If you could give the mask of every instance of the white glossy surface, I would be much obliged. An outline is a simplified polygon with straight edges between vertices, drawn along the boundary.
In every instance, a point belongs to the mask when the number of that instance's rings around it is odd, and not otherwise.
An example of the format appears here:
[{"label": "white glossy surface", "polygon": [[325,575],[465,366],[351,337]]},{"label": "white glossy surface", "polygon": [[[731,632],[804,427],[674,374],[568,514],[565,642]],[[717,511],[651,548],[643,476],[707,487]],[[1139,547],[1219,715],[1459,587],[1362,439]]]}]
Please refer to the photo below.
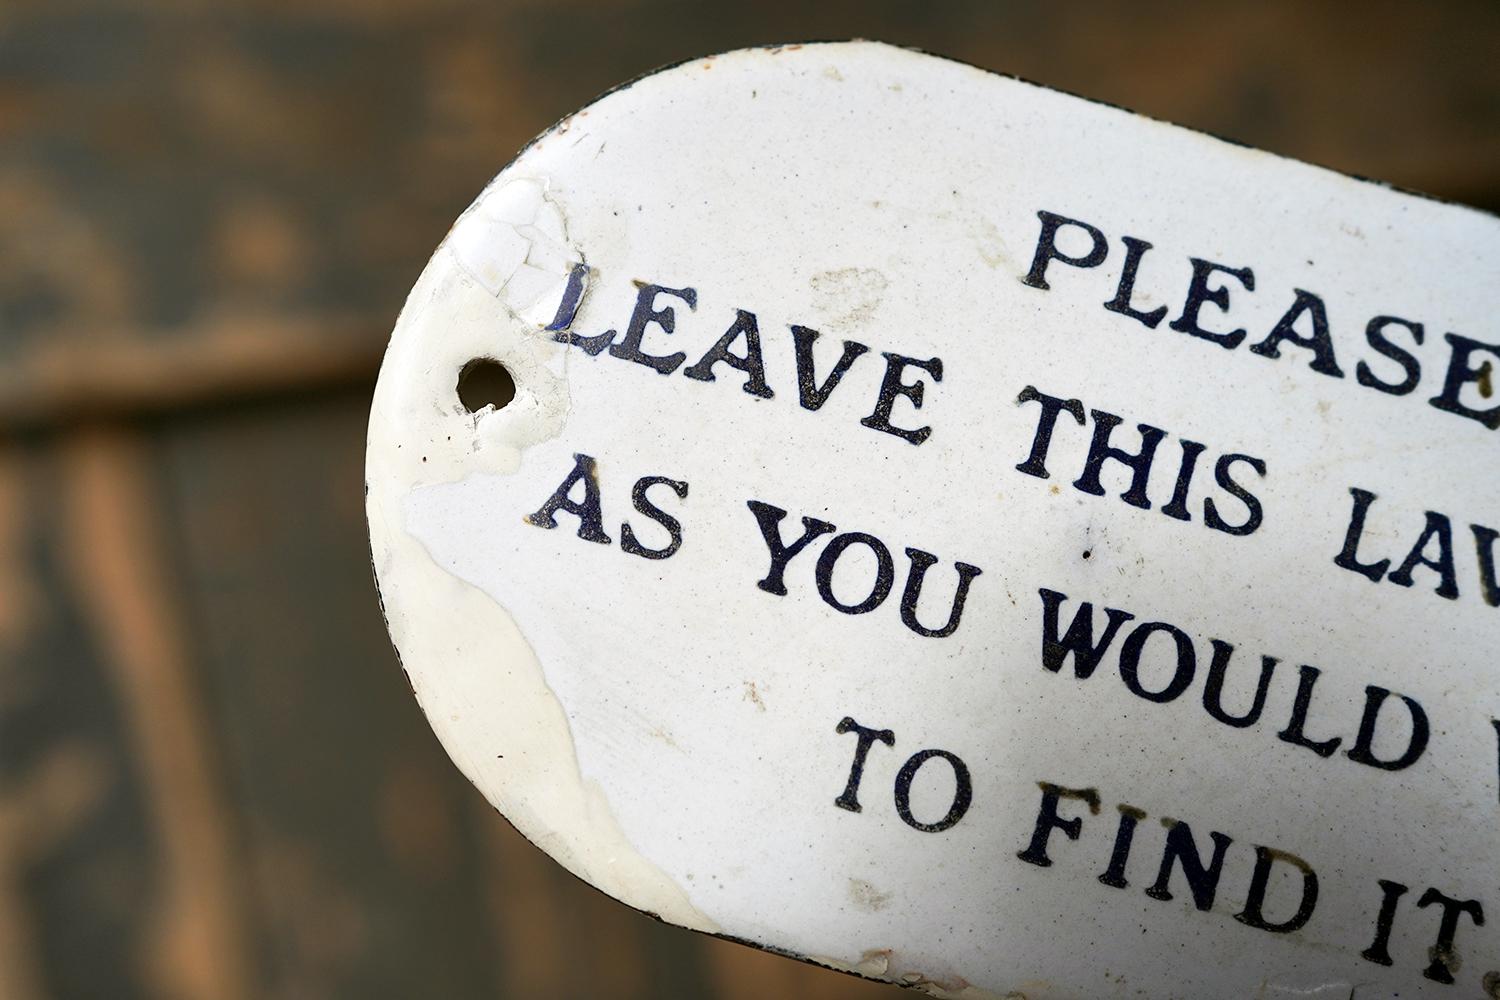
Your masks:
[{"label": "white glossy surface", "polygon": [[[460,220],[417,284],[394,334],[372,411],[368,477],[373,556],[392,634],[419,699],[450,754],[499,809],[559,861],[623,900],[675,920],[942,993],[1036,997],[1483,996],[1500,956],[1497,609],[1486,602],[1472,524],[1500,527],[1500,433],[1435,406],[1452,353],[1444,332],[1500,344],[1500,224],[1486,215],[1401,194],[929,56],[860,43],[733,53],[655,74],[607,96],[530,146]],[[1059,417],[1044,479],[1023,473],[1042,406],[1016,401],[1026,387],[1122,417],[1111,443],[1138,450],[1138,422],[1165,430],[1143,510],[1120,501],[1130,476],[1118,461],[1105,467],[1102,497],[1076,489],[1096,422]],[[672,374],[555,342],[549,323],[575,263],[592,269],[572,334],[625,331],[643,283],[696,290],[696,309],[674,297],[675,332],[650,327],[643,349],[687,358]],[[813,568],[828,539],[851,530],[878,536],[894,555],[894,591],[869,614],[842,614],[819,597]],[[1337,567],[1355,487],[1375,493],[1357,557],[1402,562],[1433,510],[1450,518],[1457,599],[1436,595],[1439,573],[1419,566],[1409,588]],[[952,828],[926,833],[899,818],[892,790],[902,764],[924,747],[949,750],[969,767],[973,803]],[[1042,666],[1043,589],[1064,593],[1063,629],[1082,600],[1133,613],[1091,678]],[[1299,855],[1318,873],[1319,897],[1306,926],[1282,935],[1245,924],[1257,844]],[[1117,662],[1127,635],[1151,620],[1177,625],[1195,646],[1197,671],[1183,695],[1163,704],[1130,693]],[[1350,759],[1370,684],[1414,699],[1431,722],[1428,748],[1410,767],[1388,771]],[[1207,859],[1210,830],[1231,837],[1212,906],[1200,911],[1179,868],[1152,898],[1167,835],[1162,816],[1186,822]],[[1229,279],[1230,311],[1203,306],[1203,326],[1249,333],[1235,350],[1177,330],[1193,256],[1254,271],[1254,292]],[[1108,239],[1099,267],[1048,266],[1046,290],[1025,284],[1040,237],[1039,210],[1089,222]],[[932,432],[920,445],[866,426],[886,371],[881,351],[943,362],[918,408],[897,399],[891,421]],[[1322,298],[1341,378],[1312,370],[1313,352],[1284,340],[1278,359],[1253,354],[1301,289]],[[576,452],[594,457],[607,546],[578,538],[579,518],[560,510],[554,531],[524,522],[570,474]],[[936,555],[918,619],[940,625],[962,561],[980,568],[955,633],[926,638],[901,621],[908,545]],[[743,391],[746,375],[721,362],[708,382],[683,376],[734,322],[737,309],[755,314],[771,398]],[[805,514],[838,526],[788,563],[785,597],[757,588],[770,563],[750,499],[786,509],[782,530],[795,538]],[[1403,373],[1366,341],[1366,321],[1386,313],[1426,324],[1421,347],[1388,330],[1422,365],[1416,391],[1396,396],[1359,383],[1357,366],[1390,383]],[[1245,711],[1264,655],[1278,658],[1261,720],[1241,729],[1214,720],[1202,706],[1214,638],[1233,644],[1224,704]],[[816,378],[825,379],[845,339],[868,346],[818,411],[800,406],[791,324],[817,329]],[[1048,868],[1022,861],[1043,804],[1039,782],[1098,791],[1100,811],[1064,797],[1060,815],[1084,819],[1077,841],[1051,831]],[[481,355],[506,363],[519,394],[504,410],[467,414],[453,390],[459,367]],[[681,523],[682,548],[665,560],[623,551],[622,521],[652,548],[668,533],[631,505],[631,487],[644,475],[687,482],[686,499],[659,484],[647,496]],[[1264,478],[1240,464],[1232,474],[1264,507],[1264,524],[1244,537],[1206,527],[1202,499],[1239,524],[1247,508],[1213,481],[1213,460],[1229,452],[1263,459]],[[1483,905],[1488,924],[1458,919],[1449,987],[1427,976],[1442,906],[1416,907],[1427,888]],[[1153,243],[1136,276],[1135,308],[1169,307],[1155,329],[1103,307],[1119,285],[1127,235]],[[1343,742],[1329,757],[1284,740],[1302,663],[1319,668],[1306,736]],[[856,813],[839,807],[857,738],[834,730],[844,716],[895,735],[870,749]],[[912,783],[911,815],[932,824],[953,801],[953,769],[934,759]],[[1124,802],[1142,811],[1121,888],[1102,884]],[[864,595],[875,563],[856,545],[836,564],[831,589],[846,604]],[[1204,444],[1185,521],[1165,516],[1186,438]],[[1160,692],[1173,676],[1172,637],[1158,631],[1142,648],[1140,685]],[[1382,879],[1402,883],[1385,965],[1360,957],[1375,939]],[[1411,729],[1393,693],[1379,721],[1376,755],[1398,757]],[[1263,907],[1268,921],[1290,919],[1302,886],[1278,866]],[[1063,228],[1057,246],[1078,258],[1091,248],[1081,227]],[[1480,378],[1458,387],[1466,406],[1490,407]]]}]

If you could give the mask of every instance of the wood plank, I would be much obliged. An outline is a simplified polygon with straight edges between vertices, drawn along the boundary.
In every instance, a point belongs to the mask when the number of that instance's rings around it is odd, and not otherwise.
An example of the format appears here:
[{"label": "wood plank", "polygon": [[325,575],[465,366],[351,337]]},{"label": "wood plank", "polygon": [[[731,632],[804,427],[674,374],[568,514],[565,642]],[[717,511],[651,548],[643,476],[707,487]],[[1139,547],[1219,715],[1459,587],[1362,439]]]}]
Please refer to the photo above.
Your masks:
[{"label": "wood plank", "polygon": [[30,445],[0,447],[0,929],[0,995],[19,998],[111,996],[130,999],[158,993],[163,981],[151,979],[162,943],[159,917],[171,900],[165,889],[160,828],[131,735],[131,721],[115,684],[114,651],[62,555],[69,525],[58,501],[66,478],[54,454]]},{"label": "wood plank", "polygon": [[233,321],[162,339],[130,334],[46,342],[0,370],[0,436],[168,413],[188,408],[308,391],[336,391],[349,386],[372,386],[384,346],[383,335],[353,324],[308,318],[289,322]]},{"label": "wood plank", "polygon": [[[585,996],[594,993],[623,998],[647,998],[661,995],[661,983],[652,976],[650,949],[661,944],[650,921],[577,880],[535,848],[497,814],[475,793],[476,819],[489,848],[486,879],[498,939],[496,944],[504,956],[500,985],[505,996]],[[693,945],[673,941],[668,944],[685,958]]]},{"label": "wood plank", "polygon": [[[44,994],[36,937],[40,930],[35,926],[21,887],[34,845],[51,839],[48,821],[39,831],[36,817],[52,811],[40,808],[37,800],[53,782],[44,776],[12,774],[9,766],[0,770],[4,779],[0,786],[0,996],[20,1000],[40,1000]],[[26,570],[24,530],[27,524],[22,466],[14,449],[0,449],[0,719],[8,718],[26,685],[18,660],[35,601]]]},{"label": "wood plank", "polygon": [[216,746],[191,666],[185,628],[171,590],[159,532],[159,504],[149,480],[148,454],[138,434],[97,426],[70,436],[61,444],[65,554],[92,626],[107,651],[112,678],[125,709],[135,755],[144,771],[155,823],[163,842],[163,903],[154,913],[149,978],[168,995],[191,998],[236,1000],[253,996],[247,929],[242,918],[242,885],[231,816]]},{"label": "wood plank", "polygon": [[363,1000],[417,996],[476,997],[491,993],[498,956],[485,935],[483,888],[476,878],[478,846],[466,812],[475,793],[446,758],[419,713],[385,635],[372,585],[362,515],[364,396],[356,392],[321,399],[226,408],[190,421],[167,420],[157,427],[156,448],[167,514],[176,529],[168,543],[198,638],[197,663],[224,742],[230,784],[246,820],[246,865],[253,885],[252,920],[263,943],[262,996]]}]

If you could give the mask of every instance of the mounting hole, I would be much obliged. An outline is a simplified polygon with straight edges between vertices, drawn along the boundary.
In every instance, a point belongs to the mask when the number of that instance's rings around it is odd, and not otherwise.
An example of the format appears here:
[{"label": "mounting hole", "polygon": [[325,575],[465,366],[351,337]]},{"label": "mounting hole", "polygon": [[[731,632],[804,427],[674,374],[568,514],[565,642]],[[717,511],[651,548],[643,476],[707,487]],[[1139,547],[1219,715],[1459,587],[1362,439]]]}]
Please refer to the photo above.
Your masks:
[{"label": "mounting hole", "polygon": [[488,405],[497,410],[502,409],[514,399],[516,392],[515,382],[507,368],[497,360],[485,357],[472,359],[463,366],[459,373],[457,384],[457,393],[461,402],[470,413],[475,413]]}]

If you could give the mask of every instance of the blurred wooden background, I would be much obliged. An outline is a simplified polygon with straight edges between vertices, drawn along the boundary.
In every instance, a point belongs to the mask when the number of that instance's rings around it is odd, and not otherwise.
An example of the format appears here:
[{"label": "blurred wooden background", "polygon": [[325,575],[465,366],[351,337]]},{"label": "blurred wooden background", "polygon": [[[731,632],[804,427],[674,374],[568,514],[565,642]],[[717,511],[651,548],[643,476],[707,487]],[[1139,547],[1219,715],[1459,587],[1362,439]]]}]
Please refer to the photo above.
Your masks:
[{"label": "blurred wooden background", "polygon": [[508,829],[446,761],[396,670],[372,592],[362,514],[362,449],[367,400],[384,341],[407,291],[452,220],[528,138],[609,86],[665,62],[754,43],[861,36],[914,45],[1349,171],[1485,206],[1500,205],[1500,3],[922,3],[732,4],[414,0],[239,3],[219,10],[191,0],[5,0],[0,6],[0,999],[84,998],[727,997],[875,997],[891,990],[659,925],[577,883]]}]

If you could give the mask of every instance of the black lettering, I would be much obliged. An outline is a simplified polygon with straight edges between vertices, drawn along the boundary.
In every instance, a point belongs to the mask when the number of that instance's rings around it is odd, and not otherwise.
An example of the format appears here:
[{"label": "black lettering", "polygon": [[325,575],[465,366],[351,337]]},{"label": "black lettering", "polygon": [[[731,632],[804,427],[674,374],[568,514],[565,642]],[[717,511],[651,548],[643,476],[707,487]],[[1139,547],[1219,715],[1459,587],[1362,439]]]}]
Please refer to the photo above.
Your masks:
[{"label": "black lettering", "polygon": [[806,516],[802,517],[803,535],[788,546],[781,539],[779,524],[786,515],[787,511],[756,500],[749,500],[746,504],[754,514],[768,548],[771,564],[766,576],[756,584],[760,589],[779,596],[785,596],[784,574],[787,563],[815,539],[836,529],[833,524]]},{"label": "black lettering", "polygon": [[1059,672],[1068,655],[1073,654],[1075,674],[1079,679],[1087,679],[1092,675],[1123,623],[1134,618],[1131,613],[1106,607],[1107,623],[1097,645],[1093,640],[1093,605],[1089,602],[1082,602],[1063,638],[1058,638],[1059,609],[1067,595],[1043,588],[1038,591],[1044,603],[1042,654],[1043,668],[1052,672]]},{"label": "black lettering", "polygon": [[1205,444],[1183,439],[1179,442],[1183,451],[1172,499],[1160,510],[1164,515],[1183,521],[1191,521],[1191,517],[1186,505],[1197,460],[1205,449]]},{"label": "black lettering", "polygon": [[[737,308],[735,321],[730,327],[696,364],[684,370],[683,375],[693,379],[706,382],[716,381],[713,371],[714,364],[723,363],[746,374],[743,390],[747,393],[762,398],[771,398],[775,395],[766,382],[758,326],[754,314]],[[746,352],[743,356],[732,354],[728,347],[741,336],[745,338]]]},{"label": "black lettering", "polygon": [[[897,776],[895,784],[895,804],[899,817],[909,826],[923,832],[941,832],[950,828],[960,821],[969,809],[972,799],[972,786],[968,768],[961,759],[949,751],[937,749],[925,749],[912,756],[903,766]],[[935,823],[923,823],[915,818],[910,807],[910,797],[911,785],[918,771],[926,762],[934,757],[946,760],[953,769],[956,782],[955,797],[946,815]]]},{"label": "black lettering", "polygon": [[937,629],[929,629],[921,625],[917,619],[916,612],[927,570],[937,562],[936,556],[909,546],[905,551],[910,561],[910,568],[901,602],[901,613],[903,624],[921,636],[940,638],[950,636],[958,628],[971,581],[982,572],[979,568],[962,562],[956,562],[955,567],[958,577],[954,599],[945,625]]},{"label": "black lettering", "polygon": [[874,742],[878,741],[888,746],[894,746],[894,733],[888,729],[878,730],[861,726],[851,717],[846,716],[836,726],[836,733],[843,734],[852,731],[857,733],[857,743],[849,777],[843,792],[835,801],[835,806],[853,812],[861,812],[862,808],[857,797],[868,753]]},{"label": "black lettering", "polygon": [[1367,961],[1385,966],[1391,966],[1393,962],[1388,950],[1395,914],[1399,900],[1409,890],[1408,886],[1381,878],[1378,883],[1382,891],[1382,904],[1377,918],[1376,935],[1373,943],[1360,954]]},{"label": "black lettering", "polygon": [[1215,466],[1215,478],[1218,485],[1245,505],[1248,513],[1246,521],[1237,525],[1232,525],[1223,520],[1212,498],[1206,498],[1204,502],[1204,522],[1207,527],[1235,536],[1246,536],[1257,530],[1263,521],[1263,509],[1259,499],[1234,480],[1229,472],[1236,462],[1243,462],[1264,479],[1266,472],[1266,463],[1261,459],[1242,454],[1227,454],[1218,459]]},{"label": "black lettering", "polygon": [[816,411],[823,405],[856,359],[868,351],[865,345],[849,340],[844,341],[841,356],[821,386],[816,382],[813,344],[820,335],[818,331],[793,324],[791,328],[794,339],[800,405],[807,410]]},{"label": "black lettering", "polygon": [[1500,607],[1500,582],[1497,578],[1495,544],[1500,532],[1478,524],[1471,524],[1471,530],[1475,539],[1483,597],[1486,603],[1493,607]]},{"label": "black lettering", "polygon": [[1373,749],[1378,719],[1383,705],[1393,692],[1377,686],[1371,685],[1366,687],[1365,705],[1355,745],[1345,752],[1350,759],[1375,768],[1394,771],[1409,767],[1421,757],[1429,740],[1430,728],[1426,713],[1417,702],[1405,695],[1397,694],[1406,707],[1412,723],[1412,731],[1406,750],[1396,759],[1384,760],[1375,756]]},{"label": "black lettering", "polygon": [[[1095,268],[1105,260],[1108,248],[1106,239],[1101,231],[1088,223],[1068,218],[1044,210],[1037,213],[1041,223],[1039,238],[1030,271],[1022,280],[1028,286],[1045,290],[1051,288],[1046,279],[1046,272],[1050,262],[1055,259],[1067,265],[1082,268]],[[1057,232],[1064,226],[1073,226],[1087,233],[1091,240],[1091,249],[1083,257],[1070,256],[1061,252],[1056,245]]]},{"label": "black lettering", "polygon": [[1200,325],[1199,315],[1204,302],[1210,302],[1226,313],[1229,308],[1229,290],[1227,285],[1210,288],[1207,281],[1216,272],[1234,276],[1250,292],[1256,287],[1253,272],[1250,268],[1234,268],[1191,257],[1193,273],[1181,315],[1169,324],[1172,329],[1214,342],[1227,349],[1234,349],[1246,338],[1246,331],[1242,328],[1226,333],[1207,330]]},{"label": "black lettering", "polygon": [[1356,366],[1356,380],[1361,385],[1394,395],[1407,395],[1419,385],[1421,372],[1420,363],[1415,355],[1391,342],[1384,332],[1387,326],[1395,325],[1405,327],[1410,333],[1415,344],[1420,345],[1424,342],[1425,330],[1423,324],[1391,316],[1377,316],[1369,321],[1366,328],[1366,340],[1379,354],[1396,362],[1402,368],[1403,378],[1400,382],[1388,382],[1378,377],[1362,359]]},{"label": "black lettering", "polygon": [[[894,569],[892,556],[887,548],[878,538],[863,532],[849,532],[837,536],[828,542],[816,565],[816,576],[819,592],[826,603],[843,613],[852,615],[867,613],[879,606],[888,595],[894,582]],[[847,548],[855,544],[865,545],[876,558],[877,572],[869,595],[858,604],[843,604],[834,594],[832,588],[832,575],[837,561]]]},{"label": "black lettering", "polygon": [[571,268],[561,301],[553,319],[544,329],[555,333],[554,340],[565,343],[576,343],[585,346],[585,351],[592,356],[598,354],[613,336],[613,331],[596,337],[569,339],[559,333],[568,329],[574,320],[587,288],[587,279],[591,270],[587,264],[580,262],[574,264]]},{"label": "black lettering", "polygon": [[881,352],[888,362],[875,408],[871,415],[860,420],[862,426],[894,435],[908,441],[914,445],[919,445],[931,435],[930,425],[915,429],[900,428],[889,423],[892,410],[897,397],[906,397],[915,409],[921,409],[926,384],[920,380],[910,383],[903,383],[900,376],[906,367],[914,367],[929,373],[934,382],[941,382],[943,369],[941,359],[935,357],[923,361],[888,352]]},{"label": "black lettering", "polygon": [[1273,657],[1263,654],[1261,669],[1251,708],[1244,715],[1234,716],[1225,710],[1222,703],[1222,693],[1228,665],[1235,648],[1230,643],[1217,639],[1211,639],[1214,652],[1203,694],[1203,706],[1210,716],[1224,724],[1236,728],[1246,728],[1255,724],[1262,714],[1275,668],[1279,661]]},{"label": "black lettering", "polygon": [[1153,246],[1149,242],[1129,236],[1122,236],[1122,242],[1126,245],[1127,253],[1115,298],[1103,305],[1105,309],[1136,319],[1150,329],[1154,329],[1166,315],[1168,310],[1165,305],[1147,312],[1136,310],[1131,304],[1137,272],[1141,257]]},{"label": "black lettering", "polygon": [[[1388,581],[1403,587],[1411,587],[1413,583],[1412,571],[1419,565],[1434,569],[1439,575],[1439,582],[1434,591],[1439,595],[1452,601],[1459,597],[1451,541],[1451,526],[1448,518],[1443,514],[1427,510],[1425,529],[1400,567],[1389,574]],[[1429,559],[1424,553],[1430,541],[1435,539],[1438,543],[1438,551],[1435,557]]]},{"label": "black lettering", "polygon": [[[1318,877],[1309,864],[1298,856],[1272,848],[1256,846],[1256,862],[1244,910],[1235,915],[1235,919],[1249,926],[1275,933],[1289,933],[1303,927],[1313,915],[1319,892]],[[1265,918],[1263,907],[1273,865],[1278,861],[1289,863],[1299,870],[1303,879],[1302,893],[1297,910],[1290,918],[1282,921],[1270,921]]]},{"label": "black lettering", "polygon": [[1495,731],[1497,743],[1497,775],[1500,775],[1500,720],[1492,719],[1492,727]]},{"label": "black lettering", "polygon": [[1129,883],[1125,875],[1136,826],[1147,815],[1144,811],[1126,804],[1120,804],[1116,807],[1120,815],[1119,823],[1109,863],[1105,872],[1099,876],[1099,881],[1105,885],[1122,889],[1128,887]]},{"label": "black lettering", "polygon": [[1287,727],[1277,735],[1280,739],[1291,744],[1306,747],[1322,758],[1330,757],[1342,742],[1340,736],[1321,741],[1311,740],[1304,734],[1315,686],[1321,672],[1313,666],[1302,664],[1299,668],[1299,684],[1294,700],[1292,716]]},{"label": "black lettering", "polygon": [[1038,401],[1042,408],[1029,457],[1026,461],[1016,466],[1017,470],[1038,478],[1050,478],[1045,463],[1058,414],[1065,411],[1072,415],[1080,426],[1084,426],[1086,419],[1081,401],[1077,399],[1063,399],[1040,393],[1034,386],[1028,385],[1018,394],[1017,405],[1033,401]]},{"label": "black lettering", "polygon": [[[1274,359],[1280,357],[1280,344],[1286,342],[1314,352],[1309,366],[1315,371],[1336,378],[1342,378],[1344,374],[1337,363],[1329,329],[1325,304],[1319,296],[1301,289],[1295,289],[1296,299],[1265,339],[1249,348],[1249,352]],[[1305,336],[1295,330],[1297,322],[1304,313],[1310,317],[1311,331]]]},{"label": "black lettering", "polygon": [[1042,792],[1042,799],[1032,838],[1027,848],[1018,852],[1017,856],[1025,862],[1042,867],[1050,867],[1053,863],[1047,852],[1051,831],[1059,828],[1069,840],[1075,841],[1081,836],[1082,818],[1061,819],[1057,811],[1059,801],[1064,798],[1081,801],[1088,805],[1090,813],[1097,815],[1100,810],[1100,800],[1096,789],[1071,789],[1044,782],[1038,782]]},{"label": "black lettering", "polygon": [[1460,397],[1463,387],[1470,383],[1476,383],[1480,397],[1489,398],[1494,394],[1494,384],[1500,377],[1494,362],[1487,360],[1477,366],[1470,364],[1469,357],[1476,352],[1487,352],[1500,358],[1500,346],[1488,344],[1452,333],[1445,333],[1444,337],[1452,349],[1449,366],[1446,371],[1443,390],[1429,401],[1435,408],[1475,420],[1491,430],[1500,429],[1500,406],[1484,410],[1477,410],[1461,402]]},{"label": "black lettering", "polygon": [[[1144,699],[1159,703],[1170,702],[1187,690],[1193,679],[1196,667],[1195,650],[1189,637],[1175,626],[1162,622],[1146,622],[1134,628],[1122,645],[1119,660],[1119,668],[1122,680],[1129,691]],[[1150,691],[1141,682],[1139,676],[1139,660],[1146,641],[1153,633],[1167,633],[1173,640],[1176,648],[1174,673],[1168,684],[1159,691]]]},{"label": "black lettering", "polygon": [[[577,453],[572,471],[538,510],[524,518],[527,523],[546,529],[557,528],[555,514],[560,510],[579,518],[578,537],[588,541],[603,544],[611,544],[611,539],[603,530],[600,492],[597,479],[595,459],[585,454]],[[568,498],[574,487],[579,482],[584,484],[584,498],[576,502]]]},{"label": "black lettering", "polygon": [[1121,423],[1121,417],[1093,408],[1091,414],[1095,422],[1094,431],[1083,474],[1072,484],[1081,491],[1096,496],[1106,495],[1099,476],[1104,463],[1112,459],[1132,469],[1131,487],[1120,496],[1125,503],[1143,509],[1150,509],[1151,504],[1146,491],[1155,451],[1166,431],[1144,424],[1137,425],[1142,438],[1140,452],[1133,454],[1112,446],[1109,442],[1113,429]]},{"label": "black lettering", "polygon": [[658,476],[648,476],[638,480],[632,489],[632,499],[635,509],[660,525],[669,533],[669,545],[660,549],[649,549],[640,545],[635,533],[628,522],[621,524],[621,549],[628,553],[650,559],[667,559],[677,552],[682,542],[681,523],[674,517],[664,512],[649,500],[646,491],[653,485],[667,485],[681,499],[688,497],[688,483]]},{"label": "black lettering", "polygon": [[[614,357],[644,365],[664,375],[669,374],[682,364],[686,357],[685,353],[679,352],[664,356],[649,355],[642,352],[642,342],[649,325],[654,322],[668,335],[675,330],[675,310],[669,305],[657,310],[654,303],[657,295],[669,295],[682,299],[692,309],[696,308],[697,292],[692,288],[674,289],[652,284],[639,284],[636,303],[623,341],[609,347],[609,353]],[[611,330],[607,335],[613,339],[614,334]]]},{"label": "black lettering", "polygon": [[1210,863],[1204,866],[1189,824],[1165,818],[1161,821],[1168,830],[1163,858],[1155,884],[1145,890],[1147,895],[1160,900],[1170,900],[1174,898],[1169,889],[1170,877],[1174,866],[1180,866],[1198,910],[1207,911],[1212,907],[1221,873],[1225,851],[1232,842],[1231,838],[1219,832],[1209,832],[1214,845],[1214,852]]},{"label": "black lettering", "polygon": [[1423,972],[1424,977],[1445,984],[1453,984],[1452,968],[1457,966],[1454,942],[1460,916],[1468,914],[1477,928],[1485,924],[1482,906],[1477,900],[1459,900],[1448,896],[1433,888],[1428,888],[1417,904],[1419,910],[1435,903],[1441,905],[1443,911],[1436,942],[1429,951],[1431,962]]},{"label": "black lettering", "polygon": [[1360,563],[1357,556],[1358,546],[1362,536],[1369,506],[1377,497],[1372,492],[1352,486],[1349,491],[1354,499],[1353,507],[1342,550],[1334,559],[1335,565],[1362,575],[1375,582],[1379,583],[1390,563],[1388,558],[1375,563]]}]

